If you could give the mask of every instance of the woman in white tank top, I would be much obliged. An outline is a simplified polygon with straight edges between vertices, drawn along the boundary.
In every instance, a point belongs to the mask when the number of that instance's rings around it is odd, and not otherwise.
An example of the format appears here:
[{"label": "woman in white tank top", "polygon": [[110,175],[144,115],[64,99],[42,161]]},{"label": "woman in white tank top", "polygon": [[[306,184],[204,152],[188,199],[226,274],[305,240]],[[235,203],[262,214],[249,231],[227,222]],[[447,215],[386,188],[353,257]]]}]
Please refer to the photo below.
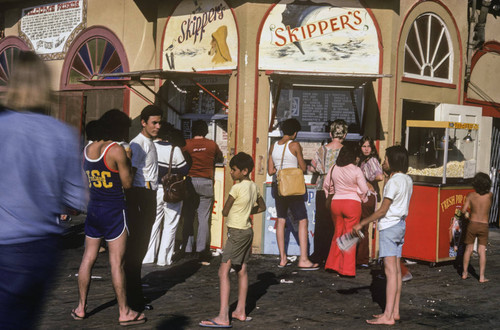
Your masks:
[{"label": "woman in white tank top", "polygon": [[[277,215],[278,216],[276,233],[280,259],[278,266],[280,268],[290,265],[287,259],[285,248],[285,225],[288,212],[290,210],[295,220],[299,221],[299,236],[300,256],[297,267],[301,270],[315,270],[319,269],[318,265],[311,262],[308,257],[308,226],[307,213],[304,201],[303,196],[279,196],[273,183],[273,196],[275,199]],[[273,182],[276,181],[276,172],[281,169],[281,163],[283,168],[299,167],[302,171],[306,172],[306,164],[302,152],[302,148],[299,143],[294,141],[300,128],[300,124],[297,120],[292,118],[281,123],[281,128],[284,136],[270,148],[268,160],[268,174],[273,176]],[[283,153],[284,148],[286,148],[284,154]]]}]

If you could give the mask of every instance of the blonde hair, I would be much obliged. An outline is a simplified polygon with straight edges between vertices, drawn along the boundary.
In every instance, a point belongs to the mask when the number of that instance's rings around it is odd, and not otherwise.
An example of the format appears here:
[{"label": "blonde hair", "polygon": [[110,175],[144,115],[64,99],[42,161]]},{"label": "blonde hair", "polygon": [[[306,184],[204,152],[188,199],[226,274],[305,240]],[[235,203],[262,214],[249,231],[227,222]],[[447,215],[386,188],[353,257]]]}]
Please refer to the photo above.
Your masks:
[{"label": "blonde hair", "polygon": [[347,123],[344,120],[340,119],[336,119],[330,126],[330,132],[332,136],[332,138],[343,139],[344,139],[348,131],[348,127]]},{"label": "blonde hair", "polygon": [[50,88],[50,72],[48,67],[34,52],[28,51],[21,51],[15,62],[12,73],[9,78],[7,86],[7,90],[4,101],[4,105],[8,108],[16,110],[33,110],[49,112],[52,102],[52,92]]}]

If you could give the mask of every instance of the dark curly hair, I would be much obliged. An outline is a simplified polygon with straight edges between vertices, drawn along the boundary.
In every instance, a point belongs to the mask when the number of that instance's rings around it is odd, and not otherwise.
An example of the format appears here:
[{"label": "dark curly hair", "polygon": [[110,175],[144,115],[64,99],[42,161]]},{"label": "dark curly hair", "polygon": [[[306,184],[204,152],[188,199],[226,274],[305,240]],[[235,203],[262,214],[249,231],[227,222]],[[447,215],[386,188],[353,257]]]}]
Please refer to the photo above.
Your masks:
[{"label": "dark curly hair", "polygon": [[294,118],[290,118],[280,123],[280,127],[284,135],[292,136],[295,133],[300,131],[301,130],[301,126],[300,122],[296,119]]},{"label": "dark curly hair", "polygon": [[476,192],[481,195],[487,194],[490,190],[491,186],[491,181],[490,177],[486,174],[482,172],[478,172],[474,177],[473,180],[472,185]]},{"label": "dark curly hair", "polygon": [[254,162],[252,158],[249,154],[242,152],[240,152],[234,156],[230,161],[229,165],[231,167],[235,166],[237,168],[241,171],[244,169],[247,169],[249,174],[251,173],[254,167]]}]

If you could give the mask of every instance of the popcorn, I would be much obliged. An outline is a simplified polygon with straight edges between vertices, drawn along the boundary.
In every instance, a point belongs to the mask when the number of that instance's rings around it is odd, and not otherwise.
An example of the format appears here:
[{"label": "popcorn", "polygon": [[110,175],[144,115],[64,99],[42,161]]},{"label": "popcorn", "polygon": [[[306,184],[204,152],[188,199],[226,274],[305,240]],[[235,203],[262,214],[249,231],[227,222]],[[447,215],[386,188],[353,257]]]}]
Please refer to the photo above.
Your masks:
[{"label": "popcorn", "polygon": [[[460,162],[458,161],[452,161],[447,163],[446,172],[446,176],[449,177],[462,178],[464,175],[464,167],[465,161]],[[407,174],[412,175],[426,176],[441,177],[443,176],[443,166],[435,168],[415,169],[416,168],[409,167]]]}]

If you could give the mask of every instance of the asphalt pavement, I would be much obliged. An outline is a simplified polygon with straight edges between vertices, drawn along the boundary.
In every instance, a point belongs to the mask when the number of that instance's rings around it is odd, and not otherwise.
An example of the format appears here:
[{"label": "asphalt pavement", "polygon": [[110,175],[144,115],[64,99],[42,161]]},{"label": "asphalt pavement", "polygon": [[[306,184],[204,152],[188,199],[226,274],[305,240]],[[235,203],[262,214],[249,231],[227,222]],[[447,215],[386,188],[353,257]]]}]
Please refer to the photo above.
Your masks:
[{"label": "asphalt pavement", "polygon": [[[300,271],[295,264],[281,269],[277,267],[278,259],[273,255],[253,255],[248,265],[249,287],[247,302],[247,313],[254,319],[250,322],[232,321],[234,329],[358,329],[386,327],[366,325],[365,320],[383,310],[385,295],[385,282],[380,268],[376,265],[369,269],[359,269],[355,278],[342,277],[322,269],[315,271]],[[418,262],[407,265],[414,277],[411,281],[404,282],[401,300],[401,320],[392,328],[399,329],[423,329],[432,328],[455,329],[500,329],[500,247],[500,229],[490,228],[486,273],[491,282],[482,284],[474,277],[463,281],[451,261],[431,267],[428,263]],[[221,257],[214,257],[209,266],[202,266],[194,258],[186,257],[167,267],[148,265],[143,266],[143,281],[144,293],[155,309],[145,312],[148,319],[147,323],[133,327],[137,329],[202,329],[197,325],[201,320],[216,317],[219,306],[219,294],[218,269]],[[111,282],[107,251],[101,253],[94,268],[93,277],[88,299],[88,317],[82,321],[74,321],[70,315],[71,309],[77,307],[77,273],[83,250],[83,225],[81,220],[76,219],[69,224],[65,238],[60,267],[38,323],[39,329],[108,329],[121,328],[118,324],[118,310]],[[237,275],[231,272],[231,307],[235,309],[237,298]],[[478,257],[472,257],[471,264],[478,271]]]}]

